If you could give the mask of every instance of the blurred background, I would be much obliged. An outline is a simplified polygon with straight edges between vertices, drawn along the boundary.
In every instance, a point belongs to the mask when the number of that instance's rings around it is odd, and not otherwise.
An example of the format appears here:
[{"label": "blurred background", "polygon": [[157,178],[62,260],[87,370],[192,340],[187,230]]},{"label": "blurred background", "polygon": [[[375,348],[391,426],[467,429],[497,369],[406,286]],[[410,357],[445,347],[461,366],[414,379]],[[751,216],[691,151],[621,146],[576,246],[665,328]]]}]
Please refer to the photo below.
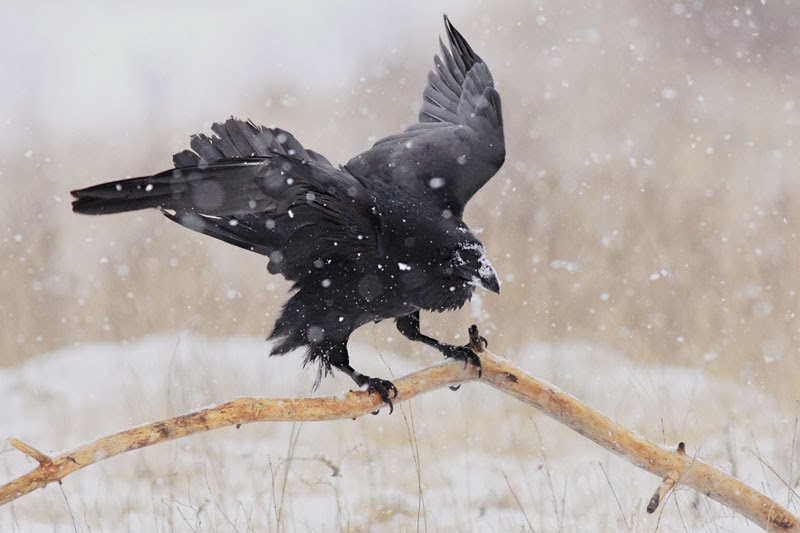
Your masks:
[{"label": "blurred background", "polygon": [[[798,295],[800,288],[800,10],[795,2],[766,0],[741,3],[690,1],[526,2],[155,2],[15,2],[0,21],[0,317],[1,438],[17,437],[43,449],[70,447],[112,431],[242,395],[310,394],[313,373],[301,369],[299,354],[268,360],[266,338],[290,286],[266,271],[264,258],[184,229],[151,210],[99,218],[71,214],[69,191],[99,182],[165,170],[189,137],[232,115],[288,129],[303,143],[341,164],[382,137],[414,124],[445,12],[490,66],[503,99],[507,146],[506,165],[468,205],[464,219],[480,236],[504,283],[500,296],[481,292],[460,312],[423,316],[423,332],[463,343],[468,325],[477,321],[494,352],[553,382],[650,438],[671,446],[684,439],[688,449],[798,510],[797,426],[800,374]],[[189,511],[210,530],[248,529],[253,508],[252,530],[304,529],[308,506],[329,506],[323,528],[367,530],[378,522],[399,530],[420,528],[421,513],[434,529],[511,531],[531,515],[537,530],[666,530],[735,530],[736,518],[689,490],[677,490],[663,521],[643,509],[658,480],[498,394],[468,383],[457,395],[445,390],[400,405],[394,414],[341,423],[259,425],[194,437],[112,460],[2,510],[0,528],[103,529],[178,530]],[[362,327],[352,342],[354,367],[387,378],[438,362],[440,355],[401,338],[390,322]],[[7,480],[33,466],[6,444],[0,444],[0,469]],[[295,494],[296,514],[282,522],[274,502],[278,493]],[[337,393],[353,386],[342,376],[325,381],[319,393]]]},{"label": "blurred background", "polygon": [[[466,327],[477,319],[496,353],[513,354],[532,342],[578,341],[606,346],[637,362],[678,364],[725,376],[764,390],[790,406],[797,399],[800,268],[798,241],[800,206],[800,10],[790,1],[730,3],[696,2],[424,2],[385,3],[240,2],[233,7],[219,3],[146,1],[123,4],[86,1],[16,3],[0,25],[0,181],[2,188],[0,219],[0,365],[9,366],[56,348],[102,341],[124,343],[158,331],[193,332],[210,337],[267,336],[289,285],[266,272],[264,258],[185,230],[151,211],[104,217],[72,215],[69,190],[120,177],[152,174],[171,166],[171,155],[187,147],[188,137],[231,115],[288,129],[304,144],[341,163],[382,137],[414,123],[445,12],[490,66],[503,99],[508,154],[504,168],[471,202],[464,218],[479,234],[504,282],[501,295],[481,294],[459,313],[423,317],[423,329],[445,339],[464,338]],[[357,338],[381,346],[397,336],[391,323],[362,328]],[[391,347],[429,363],[439,355],[401,341]]]}]

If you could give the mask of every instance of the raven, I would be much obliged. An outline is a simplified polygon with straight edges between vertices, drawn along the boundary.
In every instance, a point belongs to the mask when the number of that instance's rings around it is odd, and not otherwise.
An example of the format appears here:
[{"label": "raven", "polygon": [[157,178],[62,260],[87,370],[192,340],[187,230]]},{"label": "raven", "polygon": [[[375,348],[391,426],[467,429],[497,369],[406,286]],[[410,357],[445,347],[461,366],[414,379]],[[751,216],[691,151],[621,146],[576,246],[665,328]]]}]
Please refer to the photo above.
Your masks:
[{"label": "raven", "polygon": [[173,156],[174,168],[151,176],[124,179],[73,191],[73,211],[86,214],[108,214],[154,207],[179,225],[268,257],[268,271],[292,281],[292,295],[285,304],[269,338],[274,341],[271,354],[283,354],[305,346],[305,365],[317,364],[316,385],[335,368],[348,374],[359,387],[378,394],[390,408],[398,390],[390,381],[366,376],[350,366],[347,345],[350,334],[361,325],[392,318],[402,335],[435,348],[446,356],[481,366],[470,346],[452,346],[420,332],[419,310],[440,312],[459,308],[471,298],[476,285],[499,293],[499,282],[481,244],[461,219],[466,202],[503,166],[505,151],[500,99],[488,67],[444,15],[449,48],[440,41],[441,56],[435,55],[417,122],[401,133],[380,139],[372,147],[338,168],[317,152],[303,147],[289,132],[231,118],[210,128],[216,135],[193,135],[188,149]]}]

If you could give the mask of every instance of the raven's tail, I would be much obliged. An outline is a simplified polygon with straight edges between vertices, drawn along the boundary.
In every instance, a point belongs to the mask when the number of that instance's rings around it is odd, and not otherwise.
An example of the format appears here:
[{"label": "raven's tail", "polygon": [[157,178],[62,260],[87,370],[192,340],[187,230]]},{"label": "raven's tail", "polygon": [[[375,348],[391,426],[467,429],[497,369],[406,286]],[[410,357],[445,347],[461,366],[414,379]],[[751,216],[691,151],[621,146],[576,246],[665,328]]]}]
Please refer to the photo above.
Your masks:
[{"label": "raven's tail", "polygon": [[106,183],[70,192],[75,199],[72,204],[73,211],[77,213],[96,215],[101,214],[110,214],[137,210],[154,207],[159,208],[169,208],[170,201],[175,193],[180,194],[173,184],[168,183],[164,180],[158,181],[159,176],[132,178]]},{"label": "raven's tail", "polygon": [[255,208],[250,201],[252,197],[264,196],[256,191],[251,197],[247,197],[247,188],[255,186],[252,179],[263,174],[271,159],[282,156],[301,162],[314,162],[331,166],[327,159],[314,151],[306,149],[289,133],[280,129],[257,126],[251,122],[232,118],[223,123],[216,123],[211,127],[216,135],[210,137],[202,134],[192,136],[191,147],[194,151],[185,150],[172,156],[176,168],[149,177],[131,178],[102,184],[70,192],[76,198],[72,205],[74,212],[86,214],[109,214],[155,207],[175,211],[184,210],[214,215],[241,212],[252,212]]}]

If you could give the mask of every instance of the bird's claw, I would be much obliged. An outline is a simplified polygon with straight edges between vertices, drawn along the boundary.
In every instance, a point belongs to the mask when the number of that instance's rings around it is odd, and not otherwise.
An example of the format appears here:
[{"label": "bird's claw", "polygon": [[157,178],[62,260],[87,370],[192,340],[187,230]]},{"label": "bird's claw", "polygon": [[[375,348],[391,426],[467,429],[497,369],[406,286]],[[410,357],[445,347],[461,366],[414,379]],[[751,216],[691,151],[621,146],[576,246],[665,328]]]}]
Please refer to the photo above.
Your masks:
[{"label": "bird's claw", "polygon": [[[378,378],[369,377],[364,381],[363,385],[366,385],[366,389],[369,394],[377,393],[381,398],[390,408],[389,414],[392,414],[393,410],[393,403],[391,399],[393,397],[397,398],[398,392],[396,387],[392,382]],[[378,414],[379,410],[371,412],[374,415]],[[394,396],[389,396],[391,392]]]},{"label": "bird's claw", "polygon": [[478,377],[481,377],[482,373],[482,367],[480,358],[472,349],[468,344],[464,346],[450,346],[445,349],[444,352],[445,357],[459,360],[464,362],[465,368],[470,362],[478,369]]}]

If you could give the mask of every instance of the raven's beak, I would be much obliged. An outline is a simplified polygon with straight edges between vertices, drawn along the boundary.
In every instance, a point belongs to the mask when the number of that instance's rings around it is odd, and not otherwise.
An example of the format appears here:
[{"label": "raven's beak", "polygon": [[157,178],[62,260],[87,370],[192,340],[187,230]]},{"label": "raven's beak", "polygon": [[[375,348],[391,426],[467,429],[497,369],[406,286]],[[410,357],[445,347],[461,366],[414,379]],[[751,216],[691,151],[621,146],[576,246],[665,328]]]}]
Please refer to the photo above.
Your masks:
[{"label": "raven's beak", "polygon": [[481,272],[480,282],[481,286],[490,291],[494,293],[499,294],[500,290],[500,283],[497,277],[496,273],[493,268],[483,268]]},{"label": "raven's beak", "polygon": [[500,289],[500,283],[497,277],[497,273],[485,255],[483,247],[478,243],[465,243],[461,248],[466,255],[467,259],[463,259],[461,253],[455,252],[455,268],[463,279],[473,286],[480,286],[499,295]]}]

